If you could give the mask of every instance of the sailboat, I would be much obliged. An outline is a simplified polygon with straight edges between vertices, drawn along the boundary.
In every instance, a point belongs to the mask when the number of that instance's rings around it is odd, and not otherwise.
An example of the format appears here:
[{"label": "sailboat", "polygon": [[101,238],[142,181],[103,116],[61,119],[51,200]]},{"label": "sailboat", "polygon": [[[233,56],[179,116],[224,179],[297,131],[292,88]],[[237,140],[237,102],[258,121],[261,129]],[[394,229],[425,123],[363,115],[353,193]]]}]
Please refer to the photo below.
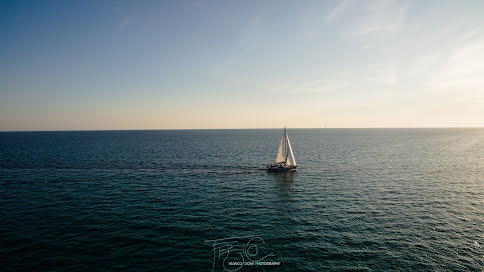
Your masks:
[{"label": "sailboat", "polygon": [[296,171],[296,163],[289,138],[287,132],[286,127],[285,127],[280,143],[278,151],[275,162],[267,165],[268,171],[280,172],[289,171]]}]

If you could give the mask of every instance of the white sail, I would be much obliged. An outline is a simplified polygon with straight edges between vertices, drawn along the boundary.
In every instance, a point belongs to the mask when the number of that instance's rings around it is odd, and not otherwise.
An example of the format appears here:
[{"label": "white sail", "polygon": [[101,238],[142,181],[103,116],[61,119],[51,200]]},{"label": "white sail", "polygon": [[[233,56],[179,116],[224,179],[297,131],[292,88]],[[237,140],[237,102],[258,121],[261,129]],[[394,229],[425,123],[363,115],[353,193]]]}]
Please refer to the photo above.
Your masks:
[{"label": "white sail", "polygon": [[275,162],[278,163],[284,162],[286,159],[284,149],[285,139],[284,134],[281,138],[281,139],[278,151]]},{"label": "white sail", "polygon": [[268,171],[296,171],[296,161],[293,153],[292,148],[287,132],[286,128],[284,128],[283,134],[281,138],[275,163],[267,164]]},{"label": "white sail", "polygon": [[287,156],[287,160],[286,165],[295,166],[296,166],[296,162],[292,149],[287,133],[286,132],[287,147],[288,145]]}]

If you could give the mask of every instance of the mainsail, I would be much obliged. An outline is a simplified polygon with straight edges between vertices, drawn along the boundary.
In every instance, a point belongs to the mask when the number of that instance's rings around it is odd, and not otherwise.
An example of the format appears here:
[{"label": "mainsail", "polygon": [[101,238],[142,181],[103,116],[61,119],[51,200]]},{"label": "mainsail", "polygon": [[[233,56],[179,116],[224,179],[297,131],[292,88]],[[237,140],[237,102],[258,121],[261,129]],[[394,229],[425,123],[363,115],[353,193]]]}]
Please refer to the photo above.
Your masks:
[{"label": "mainsail", "polygon": [[285,140],[284,134],[281,138],[281,139],[277,155],[275,162],[277,163],[281,163],[286,161],[286,155],[284,150]]}]

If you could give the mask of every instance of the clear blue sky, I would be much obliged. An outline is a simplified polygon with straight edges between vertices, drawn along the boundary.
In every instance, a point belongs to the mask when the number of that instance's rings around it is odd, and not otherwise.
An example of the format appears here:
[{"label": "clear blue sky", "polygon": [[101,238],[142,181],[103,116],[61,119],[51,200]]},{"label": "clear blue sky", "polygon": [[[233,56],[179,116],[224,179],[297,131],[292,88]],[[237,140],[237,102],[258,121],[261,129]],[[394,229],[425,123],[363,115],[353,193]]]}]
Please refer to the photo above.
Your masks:
[{"label": "clear blue sky", "polygon": [[59,1],[1,1],[0,6],[0,130],[156,129],[199,128],[233,128],[300,127],[451,127],[484,126],[484,1]]}]

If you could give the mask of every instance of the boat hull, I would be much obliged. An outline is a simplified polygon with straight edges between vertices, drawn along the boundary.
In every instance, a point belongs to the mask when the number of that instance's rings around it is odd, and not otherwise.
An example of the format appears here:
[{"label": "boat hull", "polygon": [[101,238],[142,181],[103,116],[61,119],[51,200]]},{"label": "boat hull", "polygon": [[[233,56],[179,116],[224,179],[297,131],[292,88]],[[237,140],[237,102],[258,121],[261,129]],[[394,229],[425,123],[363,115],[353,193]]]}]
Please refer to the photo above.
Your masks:
[{"label": "boat hull", "polygon": [[284,172],[295,171],[297,170],[296,166],[292,166],[276,164],[271,164],[267,165],[267,170],[270,172]]}]

